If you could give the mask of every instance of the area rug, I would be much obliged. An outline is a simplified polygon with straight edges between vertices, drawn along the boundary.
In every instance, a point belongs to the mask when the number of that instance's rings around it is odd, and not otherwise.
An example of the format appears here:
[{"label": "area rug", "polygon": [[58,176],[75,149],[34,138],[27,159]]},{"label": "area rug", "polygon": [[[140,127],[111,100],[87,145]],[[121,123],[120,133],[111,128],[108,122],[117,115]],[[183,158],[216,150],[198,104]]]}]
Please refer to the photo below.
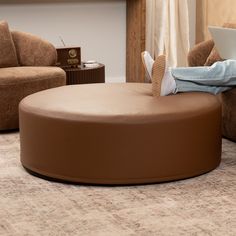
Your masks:
[{"label": "area rug", "polygon": [[198,177],[180,181],[159,184],[119,187],[106,187],[75,185],[52,182],[35,177],[27,173],[20,164],[20,156],[19,133],[0,133],[0,236],[22,236],[27,235],[32,236],[65,236],[69,235],[102,236],[121,236],[125,235],[146,236],[156,235],[161,236],[193,235],[236,236],[236,144],[227,140],[223,140],[223,152],[221,165],[215,170],[207,174]]}]

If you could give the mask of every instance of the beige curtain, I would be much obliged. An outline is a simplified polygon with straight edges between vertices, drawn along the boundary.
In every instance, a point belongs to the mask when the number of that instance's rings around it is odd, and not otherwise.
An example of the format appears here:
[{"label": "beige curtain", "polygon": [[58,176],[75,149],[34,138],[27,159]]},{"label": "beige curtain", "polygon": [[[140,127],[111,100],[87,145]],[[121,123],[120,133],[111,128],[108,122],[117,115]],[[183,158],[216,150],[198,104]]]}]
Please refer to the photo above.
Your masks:
[{"label": "beige curtain", "polygon": [[146,3],[146,50],[148,50],[152,56],[153,57],[164,53],[165,35],[166,32],[165,27],[166,22],[165,22],[167,15],[167,11],[165,1],[161,0],[147,0]]},{"label": "beige curtain", "polygon": [[155,57],[161,54],[165,53],[168,59],[169,66],[173,67],[180,66],[187,66],[187,54],[189,50],[189,25],[188,4],[188,0],[146,0],[147,7],[146,20],[147,24],[146,31],[146,50],[150,52],[153,57]]}]

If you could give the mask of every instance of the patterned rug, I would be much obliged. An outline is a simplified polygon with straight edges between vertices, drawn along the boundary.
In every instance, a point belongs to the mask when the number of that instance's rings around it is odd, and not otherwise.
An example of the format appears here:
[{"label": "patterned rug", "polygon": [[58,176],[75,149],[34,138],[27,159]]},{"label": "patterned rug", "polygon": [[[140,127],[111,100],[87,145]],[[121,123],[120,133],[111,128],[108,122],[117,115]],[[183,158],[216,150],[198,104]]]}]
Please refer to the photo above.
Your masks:
[{"label": "patterned rug", "polygon": [[227,140],[223,140],[223,153],[221,165],[215,170],[207,174],[191,179],[169,183],[139,186],[113,187],[108,187],[73,185],[51,182],[29,175],[20,165],[19,134],[15,133],[0,133],[0,236],[22,236],[26,235],[41,236],[65,236],[69,235],[102,236],[114,236],[133,235],[137,236],[162,235],[170,236],[183,235],[215,235],[223,236],[236,235],[236,144]]}]

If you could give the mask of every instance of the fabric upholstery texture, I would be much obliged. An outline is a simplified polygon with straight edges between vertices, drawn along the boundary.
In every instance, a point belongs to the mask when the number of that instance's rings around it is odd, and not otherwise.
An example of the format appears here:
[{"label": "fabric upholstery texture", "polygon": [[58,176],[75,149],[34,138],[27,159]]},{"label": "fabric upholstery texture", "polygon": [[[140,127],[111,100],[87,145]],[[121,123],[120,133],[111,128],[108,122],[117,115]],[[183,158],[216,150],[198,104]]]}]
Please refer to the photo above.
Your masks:
[{"label": "fabric upholstery texture", "polygon": [[214,46],[214,44],[213,40],[209,40],[198,44],[194,47],[192,49],[189,53],[188,56],[188,65],[191,66],[202,66],[204,65],[212,50]]},{"label": "fabric upholstery texture", "polygon": [[12,34],[13,40],[15,44],[18,60],[20,65],[23,66],[50,66],[55,65],[57,57],[57,54],[55,49],[53,45],[45,40],[42,39],[37,36],[27,33],[16,31],[12,31]]},{"label": "fabric upholstery texture", "polygon": [[[223,93],[219,95],[220,99],[222,102],[222,112],[223,110],[222,119],[222,135],[225,137],[234,141],[236,141],[236,92],[236,88],[229,91]],[[189,53],[188,58],[189,66],[204,66],[209,58],[209,56],[212,52],[213,50],[214,44],[213,40],[207,40],[207,41],[197,44]],[[226,24],[225,24],[224,26],[230,26]],[[232,27],[232,24],[229,25]]]},{"label": "fabric upholstery texture", "polygon": [[8,25],[6,21],[0,21],[0,68],[3,67],[11,67],[18,66],[18,64],[15,46],[14,45],[11,34],[9,30]]},{"label": "fabric upholstery texture", "polygon": [[223,93],[222,92],[221,98],[223,106],[223,129],[223,135],[231,140],[236,141],[236,88]]},{"label": "fabric upholstery texture", "polygon": [[39,67],[29,66],[25,67],[21,66],[23,67],[2,68],[1,70],[0,77],[0,86],[8,86],[15,85],[16,83],[20,84],[24,83],[25,84],[29,83],[34,82],[37,80],[43,80],[60,77],[61,74],[64,75],[59,67]]},{"label": "fabric upholstery texture", "polygon": [[204,62],[204,66],[210,66],[216,62],[219,61],[223,60],[220,56],[215,46],[214,46],[205,63]]},{"label": "fabric upholstery texture", "polygon": [[57,67],[13,67],[11,68],[4,68],[0,69],[0,130],[13,129],[18,128],[18,106],[20,101],[26,96],[39,91],[55,87],[61,86],[66,84],[64,71]]},{"label": "fabric upholstery texture", "polygon": [[9,31],[7,22],[3,21],[0,24],[0,68],[0,93],[0,130],[15,129],[19,127],[18,104],[25,96],[43,90],[65,85],[66,83],[66,74],[61,68],[52,66],[55,65],[57,56],[56,50],[52,44],[38,37],[31,34],[16,31],[12,32]]}]

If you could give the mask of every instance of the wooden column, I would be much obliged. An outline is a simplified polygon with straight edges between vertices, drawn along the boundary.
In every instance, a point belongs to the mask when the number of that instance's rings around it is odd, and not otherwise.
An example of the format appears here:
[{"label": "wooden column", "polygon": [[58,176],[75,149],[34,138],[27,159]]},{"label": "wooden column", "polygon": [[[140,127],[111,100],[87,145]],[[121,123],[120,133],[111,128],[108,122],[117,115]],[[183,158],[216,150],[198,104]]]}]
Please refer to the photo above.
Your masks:
[{"label": "wooden column", "polygon": [[127,46],[126,53],[126,82],[144,82],[145,76],[144,68],[143,68],[141,60],[141,52],[145,50],[145,42],[146,20],[146,0],[127,0],[127,36],[126,48]]}]

